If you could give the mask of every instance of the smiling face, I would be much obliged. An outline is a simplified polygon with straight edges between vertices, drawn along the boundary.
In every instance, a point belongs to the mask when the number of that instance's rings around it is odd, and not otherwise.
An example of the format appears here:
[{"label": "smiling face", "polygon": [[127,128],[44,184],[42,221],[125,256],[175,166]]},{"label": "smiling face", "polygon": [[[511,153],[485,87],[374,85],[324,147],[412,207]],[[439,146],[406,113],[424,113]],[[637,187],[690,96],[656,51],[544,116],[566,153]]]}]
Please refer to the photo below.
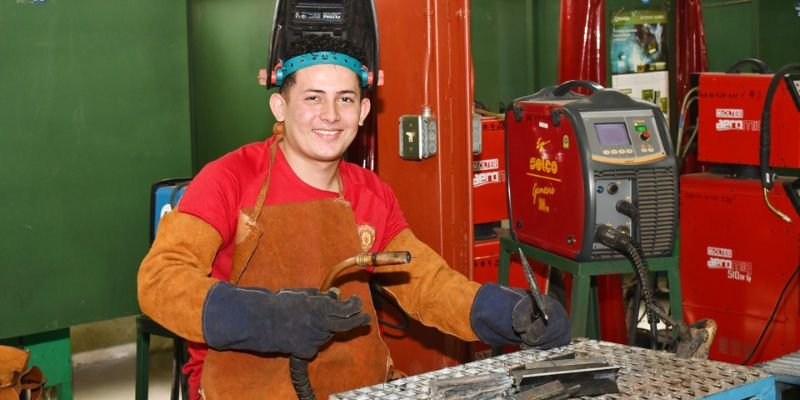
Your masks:
[{"label": "smiling face", "polygon": [[285,131],[282,147],[287,160],[299,176],[308,168],[323,168],[337,165],[346,150],[355,138],[359,125],[363,123],[370,109],[369,98],[361,98],[361,90],[356,74],[347,68],[330,64],[322,64],[301,69],[295,72],[294,82],[283,95],[276,93],[270,97],[270,107],[277,120],[285,122]]}]

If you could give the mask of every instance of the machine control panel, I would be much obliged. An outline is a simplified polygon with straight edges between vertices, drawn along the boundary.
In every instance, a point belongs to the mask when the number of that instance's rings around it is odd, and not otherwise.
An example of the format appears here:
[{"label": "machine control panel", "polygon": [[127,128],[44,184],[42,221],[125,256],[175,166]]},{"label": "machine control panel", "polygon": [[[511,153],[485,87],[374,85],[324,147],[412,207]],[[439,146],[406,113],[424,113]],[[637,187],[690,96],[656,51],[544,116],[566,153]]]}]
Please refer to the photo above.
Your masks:
[{"label": "machine control panel", "polygon": [[649,163],[666,158],[667,156],[655,118],[651,110],[610,110],[608,111],[589,111],[580,113],[584,125],[590,152],[593,160],[607,163],[624,165]]}]

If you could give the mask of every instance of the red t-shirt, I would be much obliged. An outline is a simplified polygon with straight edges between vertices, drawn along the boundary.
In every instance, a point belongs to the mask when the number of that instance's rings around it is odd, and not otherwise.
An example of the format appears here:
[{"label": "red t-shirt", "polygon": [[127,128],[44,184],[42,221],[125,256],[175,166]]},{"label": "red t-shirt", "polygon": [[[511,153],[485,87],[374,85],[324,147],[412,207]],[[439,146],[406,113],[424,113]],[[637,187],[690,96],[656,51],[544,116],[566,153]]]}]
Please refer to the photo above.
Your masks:
[{"label": "red t-shirt", "polygon": [[[222,244],[213,263],[211,277],[229,281],[239,210],[253,206],[266,178],[269,161],[269,146],[274,141],[274,137],[265,141],[246,145],[206,165],[191,182],[181,199],[179,207],[181,211],[198,217],[212,225],[222,236]],[[339,168],[344,190],[343,196],[351,204],[357,224],[369,224],[375,229],[376,237],[372,251],[380,251],[402,230],[408,226],[392,189],[372,172],[354,164],[342,161]],[[317,189],[303,182],[290,167],[278,147],[268,192],[265,201],[266,205],[270,205],[338,197],[337,193]],[[184,367],[184,373],[189,374],[190,386],[198,389],[204,359],[206,355],[206,345],[201,343],[189,343],[190,360]]]}]

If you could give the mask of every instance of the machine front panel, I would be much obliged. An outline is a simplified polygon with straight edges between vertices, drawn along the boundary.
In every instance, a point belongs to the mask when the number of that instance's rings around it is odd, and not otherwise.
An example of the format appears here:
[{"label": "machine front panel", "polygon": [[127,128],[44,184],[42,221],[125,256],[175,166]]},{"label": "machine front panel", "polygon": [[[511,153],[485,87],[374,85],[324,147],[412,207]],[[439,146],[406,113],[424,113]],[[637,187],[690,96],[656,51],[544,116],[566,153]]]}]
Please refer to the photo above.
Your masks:
[{"label": "machine front panel", "polygon": [[520,104],[524,117],[517,121],[512,117],[506,119],[508,177],[512,228],[518,240],[574,259],[583,246],[582,242],[585,212],[584,180],[581,164],[580,146],[576,141],[571,125],[563,118],[559,125],[553,125],[550,111],[560,108],[556,105],[525,102]]},{"label": "machine front panel", "polygon": [[667,157],[667,153],[661,139],[662,135],[651,110],[610,110],[606,111],[593,111],[580,113],[586,132],[586,137],[591,157],[594,161],[617,165],[629,165],[650,163],[661,160]]}]

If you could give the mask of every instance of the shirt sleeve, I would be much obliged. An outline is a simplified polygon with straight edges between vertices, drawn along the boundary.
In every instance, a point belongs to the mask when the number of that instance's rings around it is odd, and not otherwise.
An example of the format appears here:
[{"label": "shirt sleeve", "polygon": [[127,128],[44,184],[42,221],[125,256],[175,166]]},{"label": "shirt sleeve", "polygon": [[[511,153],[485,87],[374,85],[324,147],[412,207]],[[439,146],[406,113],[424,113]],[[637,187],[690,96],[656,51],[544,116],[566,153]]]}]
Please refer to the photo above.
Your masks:
[{"label": "shirt sleeve", "polygon": [[235,233],[236,225],[241,194],[240,189],[240,178],[228,164],[219,160],[210,163],[199,172],[196,177],[192,179],[180,201],[179,207],[181,211],[199,218],[211,225],[219,232],[224,243],[228,243]]},{"label": "shirt sleeve", "polygon": [[382,181],[380,183],[387,210],[385,233],[378,248],[384,249],[398,234],[409,226],[399,205],[398,200],[394,192],[389,185]]}]

